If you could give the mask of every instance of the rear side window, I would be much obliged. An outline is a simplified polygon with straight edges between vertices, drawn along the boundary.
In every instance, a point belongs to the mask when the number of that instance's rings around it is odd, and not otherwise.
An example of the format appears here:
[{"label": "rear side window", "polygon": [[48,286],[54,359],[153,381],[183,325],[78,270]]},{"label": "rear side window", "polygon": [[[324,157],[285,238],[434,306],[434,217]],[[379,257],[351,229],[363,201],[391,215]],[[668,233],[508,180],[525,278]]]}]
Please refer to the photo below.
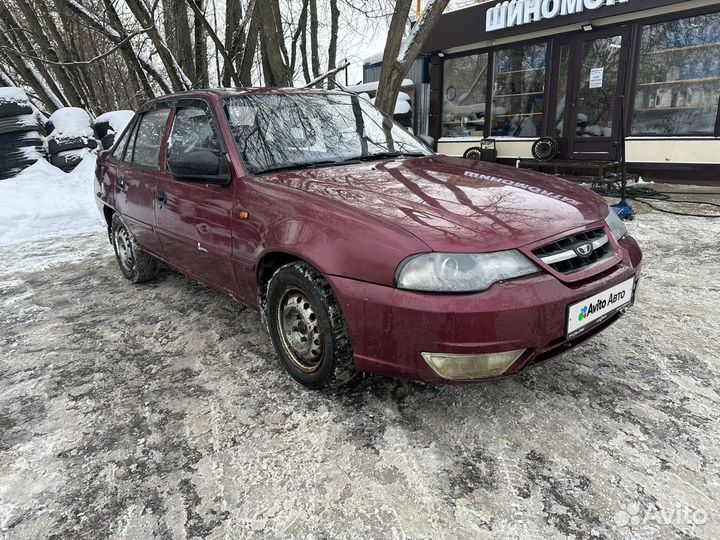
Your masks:
[{"label": "rear side window", "polygon": [[168,160],[186,153],[201,150],[208,150],[216,154],[221,153],[217,138],[207,114],[203,109],[195,107],[187,107],[178,110],[175,116],[169,143]]},{"label": "rear side window", "polygon": [[[147,167],[157,168],[161,142],[169,113],[169,109],[160,109],[146,113],[141,117],[135,138],[131,161],[136,164]],[[130,151],[130,147],[126,155],[126,162]]]}]

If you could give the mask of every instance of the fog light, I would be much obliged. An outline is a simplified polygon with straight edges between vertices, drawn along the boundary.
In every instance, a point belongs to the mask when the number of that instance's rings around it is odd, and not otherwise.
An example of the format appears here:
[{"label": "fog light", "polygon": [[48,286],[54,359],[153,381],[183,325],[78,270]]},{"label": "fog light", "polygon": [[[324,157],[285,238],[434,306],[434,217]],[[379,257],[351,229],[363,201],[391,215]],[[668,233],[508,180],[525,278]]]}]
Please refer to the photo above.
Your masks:
[{"label": "fog light", "polygon": [[446,379],[454,380],[477,379],[496,377],[501,375],[526,351],[524,349],[497,353],[468,355],[423,352],[422,356],[428,364],[437,374]]}]

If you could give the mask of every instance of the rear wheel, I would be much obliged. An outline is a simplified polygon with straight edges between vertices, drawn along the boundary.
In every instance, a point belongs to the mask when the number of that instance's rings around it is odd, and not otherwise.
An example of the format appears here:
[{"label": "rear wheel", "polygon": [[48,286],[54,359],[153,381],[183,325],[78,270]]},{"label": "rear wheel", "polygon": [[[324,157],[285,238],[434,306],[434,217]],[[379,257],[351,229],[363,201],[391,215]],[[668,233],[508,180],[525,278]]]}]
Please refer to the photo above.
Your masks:
[{"label": "rear wheel", "polygon": [[158,270],[158,266],[156,261],[142,250],[137,244],[134,237],[119,214],[115,213],[112,217],[110,232],[111,240],[115,253],[117,261],[124,276],[130,281],[134,283],[140,283],[148,281],[156,277]]},{"label": "rear wheel", "polygon": [[316,389],[345,385],[353,381],[359,373],[356,369],[345,322],[334,294],[326,279],[315,269],[303,262],[293,262],[283,266],[274,273],[268,284],[266,305],[268,326],[272,341],[283,366],[294,379],[309,388]]}]

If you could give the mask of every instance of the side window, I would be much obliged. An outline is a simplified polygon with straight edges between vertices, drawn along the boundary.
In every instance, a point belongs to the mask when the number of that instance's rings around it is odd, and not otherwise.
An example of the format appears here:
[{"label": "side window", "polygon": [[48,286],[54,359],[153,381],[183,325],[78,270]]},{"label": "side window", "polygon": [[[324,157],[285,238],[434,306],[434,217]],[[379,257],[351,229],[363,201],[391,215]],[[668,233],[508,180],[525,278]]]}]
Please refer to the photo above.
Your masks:
[{"label": "side window", "polygon": [[190,152],[205,150],[220,155],[220,149],[217,138],[207,114],[203,109],[196,107],[187,107],[178,109],[175,117],[169,143],[168,159],[173,159]]},{"label": "side window", "polygon": [[133,154],[136,136],[139,122],[135,122],[132,128],[129,132],[129,140],[125,149],[124,155],[120,149],[120,155],[122,155],[122,161],[127,162],[131,162]]},{"label": "side window", "polygon": [[128,141],[135,132],[134,125],[131,125],[124,133],[122,139],[121,138],[113,151],[111,155],[114,159],[122,160],[123,153],[127,145]]},{"label": "side window", "polygon": [[[169,113],[169,109],[159,109],[144,114],[140,120],[135,139],[132,154],[132,162],[138,165],[157,168],[161,142]],[[126,155],[126,161],[128,156],[129,152]]]}]

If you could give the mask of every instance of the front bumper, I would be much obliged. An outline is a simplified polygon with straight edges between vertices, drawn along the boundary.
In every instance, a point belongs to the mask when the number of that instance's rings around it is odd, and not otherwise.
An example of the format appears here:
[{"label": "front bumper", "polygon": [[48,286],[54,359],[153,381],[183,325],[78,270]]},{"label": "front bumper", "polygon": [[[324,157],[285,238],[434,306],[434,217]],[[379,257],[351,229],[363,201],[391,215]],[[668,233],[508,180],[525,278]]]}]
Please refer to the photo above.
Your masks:
[{"label": "front bumper", "polygon": [[[628,235],[619,244],[623,259],[618,265],[590,279],[573,283],[564,283],[554,276],[545,273],[494,285],[481,293],[457,295],[428,294],[408,291],[332,276],[328,278],[340,303],[348,328],[357,367],[363,371],[435,382],[449,382],[429,366],[421,353],[441,353],[459,355],[476,355],[521,350],[525,350],[501,376],[508,376],[564,352],[591,337],[617,320],[618,314],[569,341],[565,337],[568,306],[613,286],[639,273],[642,255],[635,241]],[[476,378],[460,382],[477,382]]]}]

